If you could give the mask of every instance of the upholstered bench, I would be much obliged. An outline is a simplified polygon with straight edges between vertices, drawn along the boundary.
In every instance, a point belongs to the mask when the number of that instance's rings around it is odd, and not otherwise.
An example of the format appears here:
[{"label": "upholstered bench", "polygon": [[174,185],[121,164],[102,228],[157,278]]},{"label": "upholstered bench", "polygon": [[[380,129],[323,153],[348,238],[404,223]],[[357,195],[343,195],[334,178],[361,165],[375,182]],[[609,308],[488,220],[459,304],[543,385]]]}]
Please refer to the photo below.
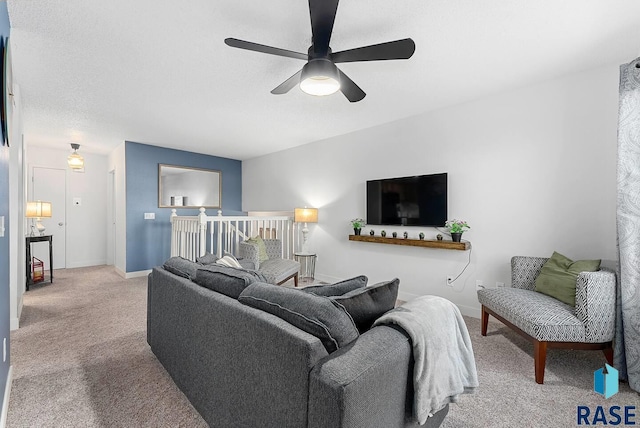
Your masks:
[{"label": "upholstered bench", "polygon": [[294,279],[294,286],[298,287],[298,279],[300,267],[300,263],[296,261],[282,258],[282,242],[278,239],[264,239],[267,259],[260,261],[258,244],[247,241],[240,242],[239,247],[239,256],[247,261],[251,261],[253,268],[263,274],[269,283],[278,285],[283,283],[292,278]]},{"label": "upholstered bench", "polygon": [[489,315],[493,316],[520,334],[534,343],[535,377],[537,383],[543,384],[547,348],[602,350],[609,364],[613,364],[613,356],[612,341],[614,336],[615,320],[616,281],[614,272],[604,269],[594,272],[581,272],[578,276],[576,284],[575,307],[547,295],[534,291],[536,279],[547,258],[518,256],[511,259],[512,279],[511,287],[478,290],[478,299],[482,306],[482,321],[481,334],[486,337]]}]

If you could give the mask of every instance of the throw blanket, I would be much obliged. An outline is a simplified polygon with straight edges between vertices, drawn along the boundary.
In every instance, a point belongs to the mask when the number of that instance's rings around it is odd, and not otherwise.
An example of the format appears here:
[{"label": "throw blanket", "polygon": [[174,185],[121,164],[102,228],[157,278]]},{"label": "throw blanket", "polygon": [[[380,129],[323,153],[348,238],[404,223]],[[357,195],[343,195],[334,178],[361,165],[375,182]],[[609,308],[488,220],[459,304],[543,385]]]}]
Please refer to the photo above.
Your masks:
[{"label": "throw blanket", "polygon": [[452,302],[438,296],[420,296],[386,313],[373,324],[397,324],[410,336],[413,348],[414,366],[414,402],[413,415],[420,425],[424,424],[429,416],[445,407],[449,402],[456,402],[459,394],[473,392],[478,385],[477,372],[471,342],[466,326],[458,309]]}]

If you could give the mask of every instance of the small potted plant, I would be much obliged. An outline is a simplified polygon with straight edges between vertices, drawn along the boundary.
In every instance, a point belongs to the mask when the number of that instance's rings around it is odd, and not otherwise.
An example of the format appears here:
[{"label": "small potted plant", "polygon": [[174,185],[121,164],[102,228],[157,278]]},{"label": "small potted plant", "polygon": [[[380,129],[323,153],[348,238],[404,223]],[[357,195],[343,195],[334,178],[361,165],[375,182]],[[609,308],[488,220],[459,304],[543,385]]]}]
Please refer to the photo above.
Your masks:
[{"label": "small potted plant", "polygon": [[453,242],[461,242],[462,233],[471,228],[466,221],[462,220],[452,219],[454,220],[447,220],[444,227],[448,228],[450,234]]},{"label": "small potted plant", "polygon": [[360,235],[361,233],[361,229],[366,225],[365,220],[364,220],[360,218],[356,218],[351,220],[351,226],[353,227],[355,236],[356,235]]},{"label": "small potted plant", "polygon": [[384,230],[381,231],[381,236],[384,237],[386,237],[386,231]]}]

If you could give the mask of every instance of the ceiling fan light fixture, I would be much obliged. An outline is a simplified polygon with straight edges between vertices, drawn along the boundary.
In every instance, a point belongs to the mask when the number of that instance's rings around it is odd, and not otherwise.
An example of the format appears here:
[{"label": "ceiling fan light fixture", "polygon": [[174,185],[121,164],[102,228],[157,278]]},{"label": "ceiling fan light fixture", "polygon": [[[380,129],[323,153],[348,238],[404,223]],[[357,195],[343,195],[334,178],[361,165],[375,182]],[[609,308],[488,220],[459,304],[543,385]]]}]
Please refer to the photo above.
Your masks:
[{"label": "ceiling fan light fixture", "polygon": [[300,80],[300,89],[305,93],[316,96],[323,96],[330,95],[340,90],[340,82],[338,69],[333,62],[328,59],[323,58],[311,59],[303,68]]},{"label": "ceiling fan light fixture", "polygon": [[71,169],[75,170],[79,170],[84,168],[84,158],[76,151],[79,149],[80,145],[76,143],[71,143],[71,146],[74,151],[71,155],[68,156],[68,165]]}]

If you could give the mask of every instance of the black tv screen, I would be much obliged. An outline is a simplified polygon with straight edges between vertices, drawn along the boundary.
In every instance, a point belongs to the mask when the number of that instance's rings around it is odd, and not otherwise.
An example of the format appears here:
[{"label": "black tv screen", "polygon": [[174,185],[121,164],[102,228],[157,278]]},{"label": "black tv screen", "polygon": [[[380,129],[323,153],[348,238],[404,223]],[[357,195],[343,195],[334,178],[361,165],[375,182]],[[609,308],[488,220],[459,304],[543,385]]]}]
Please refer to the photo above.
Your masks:
[{"label": "black tv screen", "polygon": [[447,173],[407,177],[375,180],[367,181],[367,224],[376,225],[429,226],[434,227],[444,226],[447,219]]}]

